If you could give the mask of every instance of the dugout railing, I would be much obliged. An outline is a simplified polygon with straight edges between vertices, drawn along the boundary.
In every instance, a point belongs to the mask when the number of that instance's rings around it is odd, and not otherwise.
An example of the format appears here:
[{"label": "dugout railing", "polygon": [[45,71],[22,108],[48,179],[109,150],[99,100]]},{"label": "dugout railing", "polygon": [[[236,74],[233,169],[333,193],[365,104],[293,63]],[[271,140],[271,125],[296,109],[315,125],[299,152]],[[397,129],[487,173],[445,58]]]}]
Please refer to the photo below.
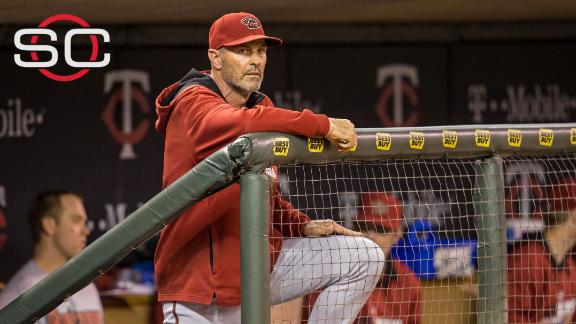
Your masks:
[{"label": "dugout railing", "polygon": [[241,181],[241,247],[242,323],[268,323],[270,319],[269,264],[268,253],[269,178],[261,172],[270,165],[344,163],[354,161],[373,161],[402,158],[415,160],[433,158],[456,159],[475,159],[474,205],[478,244],[478,275],[479,289],[476,308],[478,323],[506,323],[507,313],[506,284],[506,237],[503,172],[503,157],[518,155],[535,156],[558,154],[573,154],[576,150],[576,124],[537,124],[531,125],[482,125],[373,129],[358,129],[358,145],[352,152],[340,153],[325,140],[274,133],[259,133],[244,135],[200,163],[177,181],[154,197],[119,224],[92,243],[83,251],[0,311],[0,323],[7,324],[32,322],[48,313],[66,298],[85,286],[112,266],[124,256],[163,228],[181,212],[207,196],[224,188],[234,181]]}]

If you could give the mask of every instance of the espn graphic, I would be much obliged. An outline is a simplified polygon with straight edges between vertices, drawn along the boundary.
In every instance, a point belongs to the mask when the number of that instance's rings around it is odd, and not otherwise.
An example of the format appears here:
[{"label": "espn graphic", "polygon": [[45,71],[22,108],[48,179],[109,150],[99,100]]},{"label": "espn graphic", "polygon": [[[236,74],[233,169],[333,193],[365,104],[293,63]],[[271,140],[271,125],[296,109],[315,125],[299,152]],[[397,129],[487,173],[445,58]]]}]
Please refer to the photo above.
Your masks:
[{"label": "espn graphic", "polygon": [[[55,81],[66,82],[77,80],[85,75],[93,68],[99,68],[107,66],[110,62],[110,54],[101,51],[100,42],[110,43],[110,35],[106,30],[99,28],[92,28],[89,23],[77,16],[69,14],[57,14],[47,18],[40,23],[37,28],[26,28],[18,30],[14,36],[14,45],[20,52],[14,54],[14,61],[19,67],[38,69],[44,76]],[[82,60],[75,58],[73,47],[74,39],[81,36],[89,36],[91,49],[89,58]],[[61,38],[55,30],[51,29],[52,25],[60,22],[67,22],[81,27],[70,28],[63,37],[64,48],[62,53],[54,44]],[[51,69],[57,65],[60,69],[61,64],[67,66],[67,70],[72,70],[76,72],[57,72]],[[40,56],[38,52],[45,53]]]}]

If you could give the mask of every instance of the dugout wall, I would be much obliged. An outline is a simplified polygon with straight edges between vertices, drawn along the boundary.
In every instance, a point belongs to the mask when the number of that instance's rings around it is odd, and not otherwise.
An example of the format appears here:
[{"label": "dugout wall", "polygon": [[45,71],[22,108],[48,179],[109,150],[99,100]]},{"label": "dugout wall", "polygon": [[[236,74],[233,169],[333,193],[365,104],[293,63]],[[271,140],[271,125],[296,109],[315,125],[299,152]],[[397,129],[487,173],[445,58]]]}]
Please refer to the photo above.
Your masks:
[{"label": "dugout wall", "polygon": [[[479,323],[505,323],[507,314],[506,295],[506,228],[504,224],[506,209],[504,174],[505,159],[517,156],[527,157],[560,156],[563,161],[573,160],[576,149],[576,123],[551,125],[490,125],[376,129],[358,129],[358,145],[354,152],[340,153],[322,139],[311,138],[307,139],[284,134],[262,133],[245,135],[203,161],[179,180],[146,203],[123,222],[112,229],[59,269],[0,311],[0,323],[27,323],[42,316],[104,272],[127,253],[157,232],[184,209],[239,179],[241,184],[242,288],[242,319],[244,323],[266,323],[270,321],[269,308],[270,292],[268,288],[269,268],[267,236],[269,207],[269,178],[261,172],[271,165],[322,165],[370,163],[377,161],[402,160],[403,165],[423,166],[422,161],[440,161],[440,170],[444,161],[465,160],[474,169],[473,178],[464,191],[472,192],[473,217],[474,223],[473,232],[477,234],[478,290],[476,310]],[[572,162],[559,164],[558,172],[575,177],[576,170]]]}]

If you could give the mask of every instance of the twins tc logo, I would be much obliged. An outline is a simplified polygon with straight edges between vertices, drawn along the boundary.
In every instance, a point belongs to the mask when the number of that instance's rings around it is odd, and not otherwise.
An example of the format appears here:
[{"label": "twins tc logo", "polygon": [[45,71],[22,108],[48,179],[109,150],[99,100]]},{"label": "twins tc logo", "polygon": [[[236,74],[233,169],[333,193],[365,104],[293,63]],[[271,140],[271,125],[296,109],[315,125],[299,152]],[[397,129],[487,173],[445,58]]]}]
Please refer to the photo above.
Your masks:
[{"label": "twins tc logo", "polygon": [[546,208],[545,191],[545,167],[541,164],[534,162],[518,162],[507,166],[505,174],[506,191],[505,206],[508,218],[519,218],[530,219],[532,218],[541,219]]},{"label": "twins tc logo", "polygon": [[[27,28],[18,30],[14,36],[14,44],[17,49],[24,52],[29,52],[32,61],[25,61],[20,53],[14,54],[14,60],[17,65],[24,68],[37,68],[42,74],[51,79],[56,81],[65,82],[73,81],[82,77],[88,73],[90,68],[98,68],[107,66],[110,62],[110,53],[103,53],[103,58],[97,62],[99,54],[99,43],[97,35],[101,36],[104,43],[110,43],[110,35],[106,30],[97,28],[91,28],[89,24],[81,18],[70,14],[58,14],[47,18],[39,24],[38,28]],[[59,62],[59,55],[58,48],[54,46],[45,44],[39,44],[39,35],[44,35],[49,37],[50,42],[56,42],[58,39],[58,34],[47,26],[60,21],[71,22],[80,26],[82,28],[72,28],[67,31],[64,37],[64,58],[67,66],[79,70],[70,74],[59,74],[47,69],[53,67]],[[72,41],[74,37],[80,35],[90,35],[91,50],[88,61],[78,61],[73,58],[72,51]],[[23,36],[30,36],[28,45],[23,43]],[[42,60],[37,53],[42,53]]]},{"label": "twins tc logo", "polygon": [[[105,75],[104,93],[112,93],[101,116],[108,130],[112,136],[118,143],[122,144],[122,149],[119,156],[121,160],[125,160],[136,159],[136,154],[132,145],[141,141],[145,136],[149,129],[149,120],[141,120],[136,128],[133,127],[133,111],[132,106],[134,102],[139,106],[140,112],[145,115],[149,113],[150,108],[148,99],[139,87],[135,86],[136,83],[146,92],[150,92],[149,76],[147,72],[132,70],[120,70],[110,72]],[[119,103],[122,108],[121,119],[122,125],[120,129],[116,124],[115,116]],[[122,88],[116,88],[112,92],[113,86],[117,83],[121,83]]]},{"label": "twins tc logo", "polygon": [[[399,126],[414,126],[418,124],[419,120],[419,99],[417,89],[419,82],[417,66],[404,64],[392,64],[379,67],[377,73],[377,87],[381,88],[381,94],[375,106],[374,110],[384,126],[390,127]],[[391,82],[387,81],[391,78]]]},{"label": "twins tc logo", "polygon": [[250,16],[249,16],[242,18],[240,22],[244,25],[247,26],[248,29],[257,29],[261,27],[261,25],[258,19],[254,17]]}]

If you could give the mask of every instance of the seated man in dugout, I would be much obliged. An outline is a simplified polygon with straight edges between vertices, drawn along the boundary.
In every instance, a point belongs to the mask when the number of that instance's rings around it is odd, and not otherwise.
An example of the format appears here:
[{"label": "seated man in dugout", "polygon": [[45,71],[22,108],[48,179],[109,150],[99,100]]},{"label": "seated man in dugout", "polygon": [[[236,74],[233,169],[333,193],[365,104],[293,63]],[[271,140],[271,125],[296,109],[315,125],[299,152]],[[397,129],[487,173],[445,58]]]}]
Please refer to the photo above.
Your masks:
[{"label": "seated man in dugout", "polygon": [[[355,224],[355,229],[362,232],[381,247],[386,255],[385,268],[375,289],[370,296],[355,322],[357,324],[418,324],[422,322],[422,293],[419,280],[412,270],[402,262],[389,257],[391,249],[402,236],[403,212],[401,202],[390,193],[378,192],[372,193],[364,193],[362,197],[363,207],[359,209]],[[307,323],[312,306],[317,299],[318,291],[304,297],[302,316],[302,323]],[[339,323],[339,318],[327,319],[329,323]]]},{"label": "seated man in dugout", "polygon": [[[34,242],[34,249],[32,258],[19,269],[10,280],[0,295],[0,310],[37,283],[50,273],[55,271],[70,259],[84,249],[90,231],[86,226],[87,217],[82,198],[79,194],[66,191],[51,191],[42,193],[37,196],[29,213],[29,220],[30,228]],[[91,324],[104,323],[103,308],[95,284],[91,283],[68,298],[56,308],[36,322],[40,324],[64,323]]]},{"label": "seated man in dugout", "polygon": [[573,253],[576,243],[576,182],[573,178],[554,185],[548,195],[549,212],[542,215],[545,226],[544,232],[529,235],[514,244],[509,252],[507,273],[508,279],[508,317],[509,323],[576,323],[576,261]]}]

